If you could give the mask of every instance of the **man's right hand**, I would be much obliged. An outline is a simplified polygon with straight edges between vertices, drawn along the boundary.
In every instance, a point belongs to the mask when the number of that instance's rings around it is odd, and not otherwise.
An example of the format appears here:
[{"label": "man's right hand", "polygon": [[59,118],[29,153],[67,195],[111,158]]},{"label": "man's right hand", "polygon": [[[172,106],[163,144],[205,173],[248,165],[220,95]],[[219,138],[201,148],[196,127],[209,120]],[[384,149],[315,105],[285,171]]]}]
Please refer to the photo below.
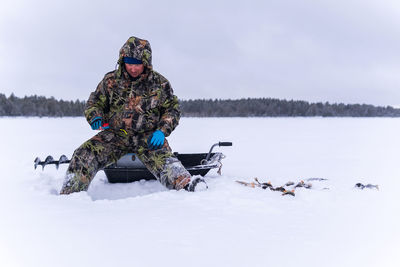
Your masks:
[{"label": "man's right hand", "polygon": [[100,117],[96,117],[91,121],[91,125],[90,123],[92,129],[95,130],[99,130],[102,125],[102,118]]}]

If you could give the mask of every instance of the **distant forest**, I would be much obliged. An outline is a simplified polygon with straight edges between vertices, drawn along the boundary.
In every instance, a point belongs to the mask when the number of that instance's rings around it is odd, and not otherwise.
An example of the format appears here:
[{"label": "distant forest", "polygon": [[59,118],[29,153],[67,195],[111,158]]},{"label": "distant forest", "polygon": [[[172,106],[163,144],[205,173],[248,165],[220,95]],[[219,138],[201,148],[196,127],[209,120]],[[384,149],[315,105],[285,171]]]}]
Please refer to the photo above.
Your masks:
[{"label": "distant forest", "polygon": [[[248,99],[230,100],[210,100],[181,100],[180,102],[183,116],[188,117],[276,117],[311,116],[334,117],[400,117],[400,109],[396,109],[390,106],[382,107],[364,104],[331,104],[327,102],[310,103],[305,101],[283,100],[268,98],[246,98]],[[53,97],[49,98],[42,96],[26,96],[22,98],[17,97],[12,93],[8,98],[4,94],[0,94],[0,116],[47,116],[51,117],[74,116],[83,116],[85,101],[71,101],[57,100]]]}]

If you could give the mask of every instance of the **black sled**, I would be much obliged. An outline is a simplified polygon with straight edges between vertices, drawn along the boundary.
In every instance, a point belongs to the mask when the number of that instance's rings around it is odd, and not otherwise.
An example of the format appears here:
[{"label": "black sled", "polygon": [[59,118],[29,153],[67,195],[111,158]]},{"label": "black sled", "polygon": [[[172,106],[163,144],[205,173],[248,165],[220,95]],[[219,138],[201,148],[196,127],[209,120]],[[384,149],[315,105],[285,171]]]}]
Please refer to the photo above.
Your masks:
[{"label": "black sled", "polygon": [[[143,179],[146,180],[152,180],[156,179],[153,175],[136,156],[134,153],[129,153],[120,158],[117,162],[103,168],[107,178],[110,183],[128,183],[138,181]],[[232,142],[220,142],[211,146],[209,153],[182,153],[174,152],[174,154],[182,163],[184,167],[188,170],[191,175],[199,175],[204,176],[212,169],[218,168],[218,173],[221,174],[221,169],[222,165],[221,160],[226,156],[220,152],[212,152],[215,146],[232,146]],[[38,158],[35,159],[34,164],[35,170],[39,164],[43,167],[49,164],[55,164],[57,168],[61,164],[69,163],[70,162],[65,155],[62,155],[58,161],[55,161],[52,156],[48,156],[43,162]]]}]

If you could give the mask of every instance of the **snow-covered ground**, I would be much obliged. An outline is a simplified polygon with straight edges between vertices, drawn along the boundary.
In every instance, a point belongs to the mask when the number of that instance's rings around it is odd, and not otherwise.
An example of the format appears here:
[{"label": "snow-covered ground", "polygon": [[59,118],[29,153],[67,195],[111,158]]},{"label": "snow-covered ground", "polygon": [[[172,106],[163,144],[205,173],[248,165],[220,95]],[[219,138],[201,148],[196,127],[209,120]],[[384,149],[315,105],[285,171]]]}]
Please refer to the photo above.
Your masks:
[{"label": "snow-covered ground", "polygon": [[[400,119],[310,118],[182,118],[179,126],[169,139],[173,151],[186,152],[206,152],[212,144],[218,141],[233,141],[233,147],[217,148],[227,156],[223,161],[222,177],[213,170],[205,177],[210,187],[206,192],[192,193],[181,191],[167,191],[156,181],[127,184],[108,184],[104,172],[99,172],[88,191],[65,196],[57,195],[62,183],[65,165],[57,171],[54,166],[47,166],[44,171],[33,169],[33,160],[37,155],[43,159],[50,154],[58,158],[63,153],[70,157],[74,149],[94,134],[83,118],[1,118],[0,191],[0,266],[202,266],[400,266],[400,226],[399,189]],[[235,180],[253,181],[254,176],[277,185],[310,177],[323,177],[330,180],[323,182],[314,182],[315,190],[298,189],[295,196],[282,196],[277,192],[241,186]],[[380,190],[357,190],[353,187],[357,182],[379,184]],[[326,186],[330,190],[318,190]]]}]

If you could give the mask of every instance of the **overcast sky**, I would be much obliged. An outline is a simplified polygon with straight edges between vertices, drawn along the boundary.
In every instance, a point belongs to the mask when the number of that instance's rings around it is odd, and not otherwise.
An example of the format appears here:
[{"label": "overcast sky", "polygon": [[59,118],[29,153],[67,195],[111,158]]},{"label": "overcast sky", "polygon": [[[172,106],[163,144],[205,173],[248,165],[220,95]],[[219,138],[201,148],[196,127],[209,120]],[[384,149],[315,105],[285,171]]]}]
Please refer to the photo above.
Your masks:
[{"label": "overcast sky", "polygon": [[70,0],[66,1],[44,0],[0,0],[0,92],[9,95],[12,91],[18,96],[37,94],[70,100],[86,100],[106,73],[114,69],[120,48],[129,36],[137,36],[149,40],[153,50],[153,68],[168,78],[179,98],[228,98],[267,97],[304,100],[400,106],[400,0],[351,0],[315,1],[297,0],[231,1],[204,0],[200,1],[100,1]]}]

